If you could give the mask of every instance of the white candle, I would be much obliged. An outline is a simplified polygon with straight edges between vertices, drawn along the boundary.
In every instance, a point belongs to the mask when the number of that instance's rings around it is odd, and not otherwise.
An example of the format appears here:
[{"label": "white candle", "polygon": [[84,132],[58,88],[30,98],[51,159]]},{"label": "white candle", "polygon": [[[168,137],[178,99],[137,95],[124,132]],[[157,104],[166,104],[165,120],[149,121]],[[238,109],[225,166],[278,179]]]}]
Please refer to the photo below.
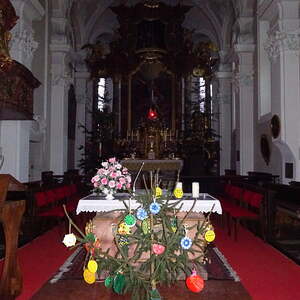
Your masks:
[{"label": "white candle", "polygon": [[199,182],[193,182],[192,185],[192,197],[195,198],[199,198]]},{"label": "white candle", "polygon": [[177,182],[176,187],[178,189],[182,189],[182,182]]}]

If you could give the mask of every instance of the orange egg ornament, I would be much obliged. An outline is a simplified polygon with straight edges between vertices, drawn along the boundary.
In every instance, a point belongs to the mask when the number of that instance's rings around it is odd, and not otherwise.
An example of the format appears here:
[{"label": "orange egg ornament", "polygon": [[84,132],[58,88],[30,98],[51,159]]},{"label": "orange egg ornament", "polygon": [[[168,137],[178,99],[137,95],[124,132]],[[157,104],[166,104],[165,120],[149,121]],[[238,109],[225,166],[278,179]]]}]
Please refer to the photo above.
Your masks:
[{"label": "orange egg ornament", "polygon": [[198,275],[197,274],[196,270],[195,269],[191,272],[193,273],[186,279],[186,284],[189,290],[195,293],[197,293],[201,292],[204,287],[204,281],[202,277]]}]

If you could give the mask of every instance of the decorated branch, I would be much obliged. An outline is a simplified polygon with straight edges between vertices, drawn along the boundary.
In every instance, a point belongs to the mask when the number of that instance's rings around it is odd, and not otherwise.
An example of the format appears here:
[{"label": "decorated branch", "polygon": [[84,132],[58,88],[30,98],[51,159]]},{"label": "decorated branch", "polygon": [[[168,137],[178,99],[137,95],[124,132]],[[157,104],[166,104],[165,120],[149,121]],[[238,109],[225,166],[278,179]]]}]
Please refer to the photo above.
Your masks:
[{"label": "decorated branch", "polygon": [[[154,175],[150,177],[150,185],[143,194],[134,193],[134,199],[139,203],[139,207],[134,210],[124,201],[125,210],[120,212],[116,223],[111,225],[112,243],[109,249],[103,250],[101,240],[95,235],[92,221],[87,224],[84,233],[79,230],[67,214],[70,224],[70,233],[65,236],[64,243],[68,246],[83,245],[87,252],[87,258],[83,275],[85,281],[90,284],[100,281],[104,281],[105,286],[112,289],[117,294],[131,293],[133,300],[140,300],[145,299],[154,300],[161,299],[158,288],[164,285],[170,286],[180,280],[185,279],[187,288],[193,292],[200,292],[204,286],[204,281],[199,271],[206,262],[206,248],[208,243],[214,241],[214,232],[208,217],[190,222],[189,217],[195,205],[196,199],[189,212],[180,212],[182,192],[178,191],[183,186],[177,185],[175,193],[178,197],[176,202],[172,192],[163,193],[159,186],[158,176]],[[80,236],[75,236],[71,231],[72,225],[77,231]],[[147,183],[144,177],[145,185]]]}]

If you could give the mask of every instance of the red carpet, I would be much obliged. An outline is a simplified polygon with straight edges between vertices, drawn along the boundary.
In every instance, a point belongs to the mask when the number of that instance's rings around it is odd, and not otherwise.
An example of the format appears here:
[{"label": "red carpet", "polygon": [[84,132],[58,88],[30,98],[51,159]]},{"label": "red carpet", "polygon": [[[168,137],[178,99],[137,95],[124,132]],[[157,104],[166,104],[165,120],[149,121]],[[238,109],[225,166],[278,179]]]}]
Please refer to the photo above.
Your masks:
[{"label": "red carpet", "polygon": [[[244,286],[255,300],[279,300],[300,299],[300,289],[298,285],[300,276],[300,267],[267,244],[260,240],[244,229],[240,228],[238,234],[238,241],[234,242],[222,229],[216,228],[217,237],[216,244],[226,257],[241,279]],[[62,235],[62,231],[56,228],[33,241],[29,244],[19,249],[19,257],[24,278],[23,293],[17,300],[28,300],[48,279],[52,277],[70,254],[70,251],[61,243]]]},{"label": "red carpet", "polygon": [[[23,276],[23,292],[16,300],[27,300],[50,278],[70,255],[70,251],[60,242],[62,239],[62,228],[57,227],[52,230],[39,237],[23,247],[19,249],[18,253],[19,257],[19,260]],[[2,269],[3,261],[0,261],[0,270]]]},{"label": "red carpet", "polygon": [[248,231],[240,227],[238,233],[237,243],[231,238],[221,229],[216,229],[216,243],[218,247],[222,252],[239,276],[244,286],[248,291],[254,300],[279,300],[300,299],[300,289],[299,285],[300,273],[300,267],[292,261]]}]

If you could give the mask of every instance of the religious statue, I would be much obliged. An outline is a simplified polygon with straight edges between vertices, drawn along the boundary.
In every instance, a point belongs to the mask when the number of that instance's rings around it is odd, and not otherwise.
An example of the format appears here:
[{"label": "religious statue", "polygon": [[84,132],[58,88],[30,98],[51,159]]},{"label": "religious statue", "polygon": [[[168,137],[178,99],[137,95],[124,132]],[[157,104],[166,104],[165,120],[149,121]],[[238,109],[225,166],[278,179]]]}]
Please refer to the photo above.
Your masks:
[{"label": "religious statue", "polygon": [[2,67],[5,63],[9,62],[13,61],[12,60],[9,53],[9,42],[11,38],[11,35],[9,31],[11,30],[16,23],[16,22],[18,18],[15,13],[14,7],[12,5],[9,0],[0,0],[0,67]]}]

